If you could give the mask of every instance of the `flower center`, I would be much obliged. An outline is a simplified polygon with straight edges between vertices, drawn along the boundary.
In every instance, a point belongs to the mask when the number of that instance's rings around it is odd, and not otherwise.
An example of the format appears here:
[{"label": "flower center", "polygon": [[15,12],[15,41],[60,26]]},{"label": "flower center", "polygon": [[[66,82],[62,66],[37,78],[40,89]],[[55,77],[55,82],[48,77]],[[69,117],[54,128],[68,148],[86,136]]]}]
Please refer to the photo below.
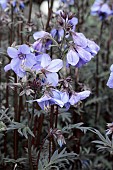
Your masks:
[{"label": "flower center", "polygon": [[26,58],[26,54],[20,53],[18,55],[19,59],[23,60],[24,59]]}]

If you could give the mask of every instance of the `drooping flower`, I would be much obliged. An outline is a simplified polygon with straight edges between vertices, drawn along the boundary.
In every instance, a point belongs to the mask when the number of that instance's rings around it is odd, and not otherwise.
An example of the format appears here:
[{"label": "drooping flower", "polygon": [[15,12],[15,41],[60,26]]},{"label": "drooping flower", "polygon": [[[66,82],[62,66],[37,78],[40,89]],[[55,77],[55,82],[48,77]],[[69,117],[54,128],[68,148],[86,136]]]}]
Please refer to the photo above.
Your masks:
[{"label": "drooping flower", "polygon": [[35,32],[33,35],[33,38],[36,40],[44,38],[46,39],[51,38],[51,36],[48,32],[42,31],[37,31],[39,32]]},{"label": "drooping flower", "polygon": [[34,64],[33,70],[34,68],[37,72],[41,71],[45,76],[45,81],[49,82],[47,83],[54,85],[52,86],[56,86],[58,83],[58,76],[57,72],[63,67],[63,61],[60,59],[55,59],[51,60],[50,56],[47,54],[42,54],[37,56],[36,55],[36,60],[37,62],[35,66]]},{"label": "drooping flower", "polygon": [[69,102],[72,106],[73,105],[77,103],[82,100],[86,99],[88,97],[90,97],[88,96],[92,93],[88,90],[86,90],[84,91],[72,94],[69,100]]},{"label": "drooping flower", "polygon": [[111,74],[110,72],[110,76],[107,82],[107,86],[110,88],[113,88],[113,63],[110,68]]},{"label": "drooping flower", "polygon": [[35,58],[35,56],[32,52],[31,54],[30,47],[25,44],[22,45],[20,45],[18,49],[12,47],[8,47],[7,52],[9,56],[12,60],[11,60],[10,64],[6,65],[4,69],[6,70],[4,71],[7,71],[11,69],[20,77],[23,77],[26,73],[24,69],[25,68],[32,68],[35,63],[36,63]]},{"label": "drooping flower", "polygon": [[64,105],[68,111],[68,109],[69,109],[71,105],[75,105],[76,104],[80,101],[86,99],[88,97],[90,97],[88,96],[92,93],[88,90],[84,90],[86,91],[78,92],[73,92],[71,95],[66,92],[66,91],[61,93],[61,100],[63,101]]},{"label": "drooping flower", "polygon": [[103,20],[107,18],[107,17],[113,14],[113,12],[110,8],[110,7],[106,2],[105,4],[103,0],[95,0],[95,1],[91,8],[91,14],[94,15],[98,15],[102,21]]},{"label": "drooping flower", "polygon": [[70,48],[67,54],[67,64],[69,64],[73,66],[80,67],[85,64],[89,62],[98,52],[100,48],[95,42],[90,40],[85,37],[82,33],[72,32],[72,35],[75,46],[74,44],[73,47]]},{"label": "drooping flower", "polygon": [[[50,46],[52,43],[51,37],[52,38],[51,34],[47,33],[49,32],[41,31],[37,31],[39,32],[35,32],[33,35],[33,38],[37,41],[33,43],[33,48],[38,51],[42,52],[46,52],[46,50],[50,49]],[[36,54],[37,56],[37,53]]]},{"label": "drooping flower", "polygon": [[87,39],[87,47],[84,49],[89,52],[90,52],[92,56],[95,56],[98,52],[100,49],[100,48],[94,41]]},{"label": "drooping flower", "polygon": [[40,38],[39,40],[35,41],[32,45],[33,49],[35,53],[35,55],[39,55],[40,53],[45,51],[44,47],[43,49],[43,44]]},{"label": "drooping flower", "polygon": [[59,91],[55,89],[51,89],[51,93],[45,93],[40,99],[32,100],[37,102],[38,102],[38,103],[42,110],[48,110],[49,109],[51,105],[55,104],[61,107],[63,107],[64,104],[61,100],[60,91]]}]

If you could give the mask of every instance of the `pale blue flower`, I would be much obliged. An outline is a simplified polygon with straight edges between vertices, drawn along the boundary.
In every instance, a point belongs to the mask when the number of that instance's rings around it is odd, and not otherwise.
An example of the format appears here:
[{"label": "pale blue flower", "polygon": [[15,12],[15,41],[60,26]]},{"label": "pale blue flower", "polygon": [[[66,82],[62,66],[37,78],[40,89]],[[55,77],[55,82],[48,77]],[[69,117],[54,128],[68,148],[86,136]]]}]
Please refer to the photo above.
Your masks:
[{"label": "pale blue flower", "polygon": [[48,32],[42,31],[37,31],[39,32],[35,32],[33,35],[33,38],[36,40],[45,38],[46,39],[51,37],[51,36]]},{"label": "pale blue flower", "polygon": [[75,46],[74,44],[73,47],[70,48],[67,54],[67,67],[68,65],[68,64],[73,66],[80,67],[85,64],[89,62],[98,52],[100,49],[100,47],[93,41],[87,39],[82,33],[72,32],[72,35]]},{"label": "pale blue flower", "polygon": [[57,72],[63,67],[63,61],[60,59],[55,59],[51,60],[50,56],[47,54],[43,54],[36,56],[36,60],[38,62],[34,65],[33,69],[34,69],[38,72],[42,71],[41,72],[45,75],[45,81],[54,86],[56,86],[58,83],[58,76]]},{"label": "pale blue flower", "polygon": [[60,96],[61,94],[61,100],[63,101],[64,105],[68,111],[68,109],[69,109],[71,105],[75,105],[76,104],[80,101],[86,99],[88,97],[90,97],[88,96],[92,93],[88,90],[84,90],[86,91],[78,92],[74,92],[71,94],[70,94],[67,92],[65,92],[67,91],[61,92]]},{"label": "pale blue flower", "polygon": [[6,65],[4,69],[6,70],[4,71],[7,71],[11,69],[20,77],[23,77],[26,73],[24,69],[25,68],[32,68],[35,63],[36,63],[35,59],[35,55],[31,53],[30,48],[30,47],[25,44],[21,45],[20,45],[18,49],[12,47],[8,47],[7,52],[9,56],[12,60],[11,60],[10,64]]},{"label": "pale blue flower", "polygon": [[39,99],[34,100],[32,101],[37,101],[42,110],[49,109],[51,105],[55,104],[61,107],[63,107],[64,104],[61,100],[60,91],[59,91],[55,89],[51,89],[51,93],[49,94],[45,94]]}]

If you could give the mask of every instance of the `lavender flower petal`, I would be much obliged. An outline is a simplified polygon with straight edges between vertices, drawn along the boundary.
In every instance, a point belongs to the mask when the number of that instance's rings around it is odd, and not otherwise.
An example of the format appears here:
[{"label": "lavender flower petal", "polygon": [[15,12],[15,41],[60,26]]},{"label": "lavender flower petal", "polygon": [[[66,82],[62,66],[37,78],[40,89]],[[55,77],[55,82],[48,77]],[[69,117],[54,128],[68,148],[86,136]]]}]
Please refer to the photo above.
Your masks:
[{"label": "lavender flower petal", "polygon": [[46,75],[47,81],[50,85],[51,83],[53,87],[54,85],[54,87],[57,86],[58,82],[58,74],[56,73],[47,73]]},{"label": "lavender flower petal", "polygon": [[77,53],[78,52],[73,51],[75,50],[70,50],[67,54],[67,60],[68,64],[72,64],[70,65],[74,66],[78,63],[79,59],[79,57]]},{"label": "lavender flower petal", "polygon": [[14,58],[18,57],[18,50],[12,47],[8,47],[7,52],[9,56],[9,57]]},{"label": "lavender flower petal", "polygon": [[63,61],[60,59],[56,59],[52,60],[50,64],[46,69],[47,71],[52,72],[58,72],[63,66]]},{"label": "lavender flower petal", "polygon": [[36,32],[33,34],[33,38],[36,40],[46,37],[50,37],[51,36],[48,32],[42,31],[38,31],[40,32]]}]

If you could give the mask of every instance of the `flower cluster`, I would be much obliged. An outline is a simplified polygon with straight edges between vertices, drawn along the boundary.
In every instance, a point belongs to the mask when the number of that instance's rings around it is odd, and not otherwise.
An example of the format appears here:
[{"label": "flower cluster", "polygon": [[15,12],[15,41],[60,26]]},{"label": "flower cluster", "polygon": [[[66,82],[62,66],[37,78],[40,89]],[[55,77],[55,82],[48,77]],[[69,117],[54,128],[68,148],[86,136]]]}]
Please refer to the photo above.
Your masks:
[{"label": "flower cluster", "polygon": [[102,21],[103,20],[106,19],[108,17],[113,14],[113,11],[110,7],[107,2],[105,4],[103,0],[95,0],[95,1],[91,8],[91,14],[94,15],[98,15]]},{"label": "flower cluster", "polygon": [[[66,107],[66,109],[69,109],[71,105],[74,105],[90,96],[91,91],[82,89],[82,92],[75,92],[68,79],[64,81],[61,80],[58,73],[64,66],[63,62],[66,62],[62,60],[62,55],[66,56],[67,65],[69,66],[71,65],[77,67],[79,67],[89,62],[93,56],[95,56],[99,50],[99,46],[95,42],[88,39],[82,34],[74,31],[77,23],[78,23],[78,18],[74,17],[72,13],[68,13],[60,11],[58,19],[58,22],[60,26],[58,29],[52,29],[50,33],[43,31],[36,32],[32,35],[35,41],[33,44],[29,44],[29,46],[25,44],[15,47],[8,47],[7,52],[12,61],[9,64],[5,66],[5,72],[11,69],[15,72],[18,77],[23,79],[27,74],[27,70],[29,70],[35,75],[33,81],[34,82],[30,81],[30,86],[31,92],[33,90],[37,91],[35,87],[35,84],[37,88],[37,80],[41,87],[37,89],[42,89],[40,95],[38,93],[36,98],[31,102],[37,102],[41,109],[45,110],[49,110],[51,105],[57,105],[61,107]],[[55,43],[58,49],[62,52],[64,49],[67,53],[62,54],[57,59],[50,57],[50,50],[54,44]],[[56,37],[58,34],[58,40]],[[63,49],[61,48],[66,47]],[[71,37],[71,42],[70,40]]]},{"label": "flower cluster", "polygon": [[85,37],[82,33],[72,32],[73,42],[74,42],[70,47],[67,54],[67,64],[78,67],[80,67],[85,64],[89,62],[98,52],[100,49],[100,48],[95,42],[90,40]]},{"label": "flower cluster", "polygon": [[32,68],[35,63],[36,63],[35,58],[35,56],[32,52],[31,54],[30,47],[25,44],[22,45],[18,47],[20,48],[17,49],[13,47],[8,47],[7,52],[9,56],[12,60],[11,60],[10,64],[6,65],[4,69],[6,70],[4,71],[7,71],[11,69],[18,75],[16,76],[22,77],[26,74],[25,69],[25,67]]}]

